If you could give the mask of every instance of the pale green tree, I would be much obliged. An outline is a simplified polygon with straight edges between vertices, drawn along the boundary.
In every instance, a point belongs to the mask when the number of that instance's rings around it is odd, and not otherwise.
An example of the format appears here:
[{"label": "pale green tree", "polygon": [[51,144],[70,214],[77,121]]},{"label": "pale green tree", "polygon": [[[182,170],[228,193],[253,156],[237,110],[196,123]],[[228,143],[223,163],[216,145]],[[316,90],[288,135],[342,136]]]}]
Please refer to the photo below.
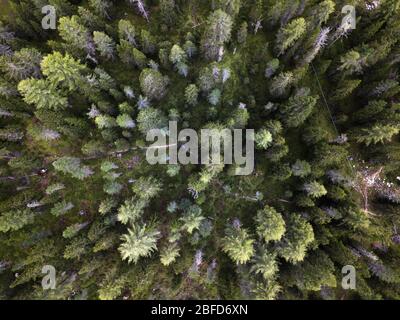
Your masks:
[{"label": "pale green tree", "polygon": [[175,243],[171,244],[169,244],[162,249],[160,253],[160,260],[162,264],[162,265],[167,266],[171,265],[172,263],[176,261],[176,260],[180,255],[180,250],[179,246]]},{"label": "pale green tree", "polygon": [[391,124],[384,125],[380,124],[376,124],[368,129],[364,128],[360,130],[360,131],[356,136],[356,140],[358,143],[362,143],[368,146],[371,144],[383,143],[386,141],[391,141],[393,136],[399,134],[400,128],[396,125],[389,125]]},{"label": "pale green tree", "polygon": [[4,212],[0,214],[0,232],[6,232],[19,230],[25,226],[34,222],[34,212],[27,208],[25,209],[19,209],[11,211]]},{"label": "pale green tree", "polygon": [[262,149],[267,149],[271,144],[273,139],[271,134],[267,129],[263,129],[259,131],[258,131],[255,136],[255,141],[257,148]]},{"label": "pale green tree", "polygon": [[306,29],[306,22],[304,18],[299,18],[292,20],[289,24],[284,27],[280,28],[277,34],[276,39],[276,50],[279,55],[281,55],[301,37],[305,33]]},{"label": "pale green tree", "polygon": [[204,54],[207,59],[213,60],[217,60],[220,56],[221,47],[223,47],[224,43],[230,40],[231,35],[232,23],[232,18],[225,12],[219,9],[213,12],[212,12],[207,21],[207,26],[205,31],[202,37],[201,43],[201,47]]},{"label": "pale green tree", "polygon": [[307,250],[310,245],[314,240],[314,234],[313,229],[310,223],[306,221],[303,217],[295,213],[291,213],[288,220],[287,225],[287,231],[284,236],[278,244],[278,254],[282,257],[287,261],[293,264],[303,261],[306,255]]},{"label": "pale green tree", "polygon": [[263,210],[259,210],[255,218],[256,224],[257,234],[266,242],[273,241],[277,241],[281,239],[284,234],[286,230],[285,222],[280,213],[276,211],[273,207],[265,206]]},{"label": "pale green tree", "polygon": [[307,183],[306,183],[302,186],[302,190],[304,190],[307,194],[309,196],[313,198],[318,198],[327,194],[327,191],[324,186],[316,181],[312,181]]},{"label": "pale green tree", "polygon": [[148,227],[145,225],[141,226],[137,225],[133,225],[129,230],[128,228],[128,234],[126,234],[121,237],[122,243],[118,249],[121,254],[122,260],[126,260],[130,263],[136,264],[141,257],[149,257],[153,252],[157,250],[157,241],[161,233],[153,227]]},{"label": "pale green tree", "polygon": [[159,100],[163,98],[166,93],[167,89],[167,85],[169,81],[167,77],[163,76],[159,71],[152,69],[146,68],[141,72],[140,77],[140,86],[143,93],[150,99]]},{"label": "pale green tree", "polygon": [[251,261],[252,265],[250,269],[250,271],[257,275],[258,274],[260,274],[265,280],[272,279],[273,279],[279,270],[277,261],[276,260],[276,254],[274,253],[269,253],[266,249],[262,249],[260,253],[255,256]]},{"label": "pale green tree", "polygon": [[67,108],[68,104],[67,98],[61,95],[56,89],[52,87],[48,81],[41,79],[37,80],[32,78],[23,80],[18,84],[18,91],[22,94],[23,99],[26,103],[35,105],[37,109],[49,109],[57,111]]},{"label": "pale green tree", "polygon": [[221,240],[222,245],[222,249],[235,263],[239,264],[243,264],[249,261],[254,254],[254,240],[249,237],[247,230],[239,226],[228,226],[225,233],[226,233],[225,237]]},{"label": "pale green tree", "polygon": [[115,53],[115,42],[106,34],[104,32],[94,31],[93,34],[93,40],[96,46],[96,48],[99,52],[101,57],[106,58],[104,59],[110,60],[114,59]]}]

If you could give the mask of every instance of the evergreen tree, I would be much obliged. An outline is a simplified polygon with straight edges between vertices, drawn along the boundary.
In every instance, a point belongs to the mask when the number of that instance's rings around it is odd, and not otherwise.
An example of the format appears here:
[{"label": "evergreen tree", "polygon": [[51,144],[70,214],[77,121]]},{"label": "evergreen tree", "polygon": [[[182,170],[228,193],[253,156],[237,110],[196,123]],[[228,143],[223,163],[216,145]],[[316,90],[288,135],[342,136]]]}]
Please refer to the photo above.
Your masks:
[{"label": "evergreen tree", "polygon": [[276,50],[279,56],[281,55],[291,46],[305,33],[306,29],[306,22],[304,18],[297,18],[290,22],[286,27],[282,27],[278,32],[276,38]]},{"label": "evergreen tree", "polygon": [[97,49],[102,57],[109,60],[110,59],[114,59],[115,53],[115,44],[114,42],[109,36],[102,32],[94,31],[93,36],[93,40],[95,44]]},{"label": "evergreen tree", "polygon": [[285,226],[285,222],[282,217],[280,213],[277,212],[273,207],[265,206],[263,210],[259,210],[256,215],[255,220],[257,224],[257,232],[260,237],[266,242],[273,241],[279,241],[284,234],[286,229]]},{"label": "evergreen tree", "polygon": [[246,230],[238,226],[228,226],[225,233],[226,234],[222,241],[222,250],[227,253],[230,258],[238,264],[243,264],[250,260],[254,253],[254,249],[253,244],[254,240],[250,238]]},{"label": "evergreen tree", "polygon": [[34,214],[30,209],[26,208],[27,209],[22,209],[13,211],[5,212],[0,215],[0,232],[4,232],[15,231],[20,229],[27,225],[32,224],[34,221]]},{"label": "evergreen tree", "polygon": [[192,106],[195,106],[198,102],[198,97],[199,91],[196,85],[195,84],[191,84],[187,86],[185,90],[185,99],[188,104]]},{"label": "evergreen tree", "polygon": [[278,271],[278,265],[276,261],[276,254],[270,253],[269,254],[266,250],[262,250],[259,255],[256,255],[251,261],[253,264],[250,269],[250,271],[256,274],[260,274],[266,280],[270,279],[274,277]]},{"label": "evergreen tree", "polygon": [[82,77],[81,73],[85,70],[85,66],[81,64],[76,60],[69,55],[62,56],[62,54],[58,52],[54,52],[53,54],[48,55],[42,60],[41,64],[41,68],[43,73],[47,78],[47,79],[53,87],[60,86],[69,90],[75,90],[82,85]]},{"label": "evergreen tree", "polygon": [[82,180],[88,177],[93,174],[93,171],[87,166],[82,166],[79,158],[67,157],[62,157],[57,160],[53,162],[53,165],[56,170],[70,175],[75,178]]},{"label": "evergreen tree", "polygon": [[67,98],[61,95],[53,88],[50,85],[47,81],[40,79],[41,80],[31,79],[27,79],[21,81],[18,85],[18,90],[21,94],[25,102],[29,104],[34,104],[37,109],[51,109],[56,111],[67,108],[68,102]]},{"label": "evergreen tree", "polygon": [[294,96],[290,97],[287,103],[283,105],[281,109],[282,117],[282,121],[289,127],[295,127],[299,126],[308,118],[312,111],[317,101],[317,98],[312,96],[308,96],[307,93],[310,89],[300,89]]},{"label": "evergreen tree", "polygon": [[202,50],[206,58],[212,60],[216,60],[220,58],[221,54],[221,49],[226,42],[229,41],[231,36],[232,20],[230,16],[222,10],[218,9],[212,13],[209,17],[207,22],[207,26],[202,38],[201,44]]},{"label": "evergreen tree", "polygon": [[161,100],[166,93],[167,85],[169,81],[167,77],[163,76],[159,71],[152,69],[144,69],[140,75],[140,84],[142,92],[150,99]]},{"label": "evergreen tree", "polygon": [[362,129],[360,133],[356,137],[357,142],[364,143],[367,147],[371,144],[384,143],[386,139],[386,141],[391,141],[393,136],[398,134],[400,130],[397,126],[376,124],[372,128],[368,129]]},{"label": "evergreen tree", "polygon": [[280,242],[278,251],[279,255],[289,262],[295,264],[298,262],[303,261],[305,257],[307,249],[314,240],[314,234],[312,226],[298,214],[291,214],[288,223],[287,231],[284,236]]},{"label": "evergreen tree", "polygon": [[156,245],[160,232],[152,228],[154,227],[147,227],[146,225],[140,226],[133,225],[129,230],[128,228],[128,234],[123,235],[120,239],[124,242],[120,245],[119,250],[123,260],[127,260],[129,264],[132,263],[136,264],[141,257],[149,257],[153,252],[157,250],[157,246]]}]

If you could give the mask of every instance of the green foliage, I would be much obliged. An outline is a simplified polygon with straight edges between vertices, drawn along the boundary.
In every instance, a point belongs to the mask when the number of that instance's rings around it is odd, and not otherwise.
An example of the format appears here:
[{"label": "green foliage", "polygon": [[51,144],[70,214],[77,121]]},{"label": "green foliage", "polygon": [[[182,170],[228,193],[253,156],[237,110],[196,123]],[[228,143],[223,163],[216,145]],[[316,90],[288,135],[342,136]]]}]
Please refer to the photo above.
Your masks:
[{"label": "green foliage", "polygon": [[195,84],[191,84],[187,86],[185,90],[185,99],[188,104],[192,106],[194,106],[197,104],[198,100],[199,91],[196,85]]},{"label": "green foliage", "polygon": [[167,120],[167,119],[162,113],[159,109],[151,108],[153,107],[149,107],[147,108],[141,109],[137,117],[138,127],[142,134],[146,135],[149,130],[154,129],[161,129],[168,125]]},{"label": "green foliage", "polygon": [[266,242],[273,241],[279,241],[284,234],[286,230],[285,226],[285,222],[282,217],[280,213],[277,212],[273,207],[265,206],[263,210],[259,210],[256,215],[255,220],[257,227],[257,232],[260,237]]},{"label": "green foliage", "polygon": [[0,232],[6,232],[18,230],[22,228],[27,225],[32,224],[34,221],[34,214],[31,210],[27,209],[23,209],[21,210],[17,210],[13,211],[5,212],[0,215]]},{"label": "green foliage", "polygon": [[132,198],[133,199],[126,200],[122,206],[118,209],[118,219],[121,223],[126,224],[129,222],[133,223],[140,218],[143,212],[144,208],[148,205],[148,201],[144,199],[140,199]]},{"label": "green foliage", "polygon": [[186,210],[184,214],[180,219],[182,223],[182,228],[190,234],[192,234],[194,230],[200,229],[199,228],[202,222],[205,218],[202,215],[202,211],[200,207],[196,205],[192,205]]},{"label": "green foliage", "polygon": [[166,94],[166,89],[168,82],[168,78],[161,75],[161,73],[156,70],[147,68],[142,71],[140,75],[140,84],[142,92],[150,99],[154,99],[159,100]]},{"label": "green foliage", "polygon": [[294,96],[289,98],[288,102],[282,106],[281,111],[283,115],[281,120],[289,127],[296,127],[301,125],[308,118],[312,111],[317,101],[316,97],[304,95],[306,94],[303,92],[308,90],[301,90]]},{"label": "green foliage", "polygon": [[312,226],[306,221],[298,214],[292,213],[287,224],[287,231],[284,236],[280,242],[278,251],[279,255],[285,259],[285,260],[294,264],[298,262],[303,261],[306,255],[307,247],[313,242],[315,238]]},{"label": "green foliage", "polygon": [[326,194],[327,192],[324,186],[316,181],[312,181],[308,183],[305,183],[302,188],[307,194],[309,196],[314,198],[318,198]]},{"label": "green foliage", "polygon": [[112,59],[114,58],[115,50],[115,44],[114,42],[109,36],[102,32],[94,31],[93,34],[93,40],[95,44],[98,51],[99,51],[100,55],[106,59]]},{"label": "green foliage", "polygon": [[162,265],[167,266],[171,265],[180,255],[179,253],[180,249],[179,248],[176,244],[170,244],[162,250],[161,249],[160,256],[160,260],[162,264]]},{"label": "green foliage", "polygon": [[279,55],[283,54],[289,47],[305,33],[306,29],[306,22],[304,18],[297,18],[292,21],[286,26],[280,29],[276,36],[277,40],[276,41],[276,50]]},{"label": "green foliage", "polygon": [[297,159],[295,163],[291,167],[293,175],[296,176],[297,176],[302,178],[307,176],[312,172],[310,164],[306,161]]},{"label": "green foliage", "polygon": [[400,130],[398,126],[389,125],[385,125],[375,124],[372,128],[366,129],[362,129],[356,138],[357,142],[364,143],[367,147],[371,144],[384,143],[386,139],[386,141],[391,141],[393,136],[398,134]]},{"label": "green foliage", "polygon": [[81,163],[80,159],[72,157],[63,157],[53,162],[53,167],[58,171],[62,172],[66,174],[70,174],[71,176],[80,180],[82,180],[88,177],[93,174],[93,171],[87,166],[82,166]]},{"label": "green foliage", "polygon": [[231,34],[232,24],[232,20],[230,16],[225,12],[219,9],[215,11],[208,17],[206,29],[202,37],[201,43],[201,47],[204,54],[207,59],[213,60],[217,60],[220,54],[220,49],[224,44],[226,42],[230,40]]},{"label": "green foliage", "polygon": [[27,79],[21,81],[18,85],[18,90],[21,94],[25,102],[29,104],[33,104],[39,109],[51,109],[56,111],[61,110],[66,108],[68,103],[67,98],[58,93],[54,88],[52,88],[48,82],[44,80]]},{"label": "green foliage", "polygon": [[42,72],[47,78],[51,85],[55,87],[59,86],[68,89],[69,91],[76,90],[82,83],[82,78],[81,74],[86,68],[76,60],[67,54],[64,56],[58,52],[54,52],[43,59],[41,63],[41,68]]},{"label": "green foliage", "polygon": [[[9,0],[0,2],[0,252],[0,297],[5,300],[52,299],[319,299],[399,299],[400,189],[398,185],[400,153],[399,134],[400,107],[399,60],[400,30],[398,20],[399,0],[356,2],[358,28],[354,30],[342,24],[342,2],[331,0],[312,1],[290,0],[216,0],[208,1],[156,0],[124,1]],[[253,172],[244,176],[236,175],[239,155],[235,151],[232,164],[181,164],[150,165],[145,155],[155,147],[145,138],[151,129],[159,130],[167,160],[173,160],[175,143],[167,121],[177,121],[178,129],[194,129],[200,135],[202,129],[254,129],[254,141],[245,141],[242,131],[242,147],[255,147]],[[57,289],[43,291],[40,284],[42,266],[50,264],[57,268]],[[48,3],[57,9],[57,29],[42,30],[40,9]],[[353,265],[357,271],[356,290],[341,290],[342,266]],[[179,140],[176,147],[180,154],[190,149]]]},{"label": "green foliage", "polygon": [[271,134],[268,130],[264,129],[256,133],[255,137],[255,141],[256,145],[259,149],[267,149],[270,145],[273,139]]},{"label": "green foliage", "polygon": [[266,250],[262,250],[262,252],[258,255],[251,261],[253,264],[250,269],[253,273],[262,275],[262,277],[266,280],[273,278],[278,271],[278,265],[276,259],[276,254],[270,253],[269,254]]}]

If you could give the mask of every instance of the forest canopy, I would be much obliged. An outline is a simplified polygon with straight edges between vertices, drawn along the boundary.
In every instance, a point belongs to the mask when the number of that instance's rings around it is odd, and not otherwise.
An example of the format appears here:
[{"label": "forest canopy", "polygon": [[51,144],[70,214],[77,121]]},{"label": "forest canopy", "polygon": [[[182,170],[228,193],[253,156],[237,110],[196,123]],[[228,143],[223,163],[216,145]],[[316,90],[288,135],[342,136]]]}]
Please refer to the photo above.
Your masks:
[{"label": "forest canopy", "polygon": [[[7,0],[0,3],[0,299],[325,299],[400,299],[400,79],[400,0],[201,0]],[[178,129],[254,130],[254,170],[248,175],[238,175],[237,164],[151,163],[145,158],[150,146],[146,136],[155,129],[168,138],[170,121],[177,123]],[[55,270],[56,285],[46,291],[42,281],[49,266]],[[354,272],[354,286],[346,287],[342,283],[349,265]]]}]

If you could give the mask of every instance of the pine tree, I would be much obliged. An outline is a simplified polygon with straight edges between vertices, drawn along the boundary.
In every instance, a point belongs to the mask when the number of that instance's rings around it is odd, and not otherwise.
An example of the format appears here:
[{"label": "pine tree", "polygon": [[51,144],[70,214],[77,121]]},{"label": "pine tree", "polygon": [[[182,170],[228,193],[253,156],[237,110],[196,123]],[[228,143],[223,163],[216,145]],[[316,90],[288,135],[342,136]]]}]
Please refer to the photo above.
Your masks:
[{"label": "pine tree", "polygon": [[126,224],[129,222],[134,223],[140,218],[148,204],[148,200],[135,197],[125,201],[123,205],[118,209],[118,219],[121,223]]},{"label": "pine tree", "polygon": [[110,1],[106,0],[89,0],[90,5],[94,10],[97,14],[104,18],[110,18],[109,11],[112,4]]},{"label": "pine tree", "polygon": [[362,129],[360,133],[356,137],[357,142],[364,143],[367,147],[371,144],[384,143],[386,139],[386,141],[391,141],[393,136],[398,134],[400,130],[397,126],[376,124],[372,128],[366,129]]},{"label": "pine tree", "polygon": [[122,114],[118,116],[116,120],[117,124],[122,128],[130,129],[135,127],[136,126],[135,123],[131,117],[127,114]]},{"label": "pine tree", "polygon": [[289,72],[283,72],[274,77],[271,81],[271,83],[269,89],[270,94],[278,97],[284,95],[287,91],[290,86],[294,81],[294,78],[293,73],[288,71]]},{"label": "pine tree", "polygon": [[308,183],[305,183],[302,188],[307,194],[309,196],[314,198],[318,198],[322,196],[327,194],[327,191],[324,186],[316,181],[312,181]]},{"label": "pine tree", "polygon": [[220,9],[213,12],[209,17],[207,21],[207,26],[202,38],[201,43],[202,50],[206,58],[210,60],[216,60],[220,57],[221,49],[226,42],[230,40],[231,35],[232,21],[231,17],[226,13]]},{"label": "pine tree", "polygon": [[130,44],[136,46],[137,44],[136,40],[136,36],[137,36],[135,27],[132,25],[130,21],[121,19],[123,20],[119,20],[118,27],[118,31],[120,40],[124,40],[128,42]]},{"label": "pine tree", "polygon": [[162,21],[168,25],[173,25],[176,19],[177,13],[176,15],[177,7],[175,1],[176,0],[160,0],[160,8],[162,19]]},{"label": "pine tree", "polygon": [[142,92],[150,99],[161,100],[166,93],[167,85],[169,81],[167,77],[162,76],[160,72],[156,70],[147,68],[142,71],[140,75],[140,84]]},{"label": "pine tree", "polygon": [[184,62],[186,57],[185,53],[182,48],[178,45],[173,45],[170,52],[169,59],[173,64],[177,64],[181,62]]},{"label": "pine tree", "polygon": [[282,114],[282,121],[289,127],[297,127],[301,125],[308,118],[312,111],[317,101],[317,97],[306,95],[309,91],[308,87],[300,90],[293,96],[289,98],[288,102],[283,105],[280,110]]},{"label": "pine tree", "polygon": [[65,88],[69,90],[75,90],[82,85],[82,72],[85,71],[85,66],[81,64],[76,60],[67,54],[64,56],[58,52],[54,52],[43,59],[41,63],[41,68],[43,73],[47,78],[47,79],[53,87],[59,86]]},{"label": "pine tree", "polygon": [[198,102],[198,100],[199,90],[195,84],[191,84],[187,86],[185,90],[185,97],[186,103],[187,103],[192,106],[195,106]]},{"label": "pine tree", "polygon": [[109,36],[102,32],[94,31],[93,36],[93,40],[95,44],[97,49],[102,57],[103,57],[108,60],[110,60],[114,59],[115,53],[115,44],[114,42]]},{"label": "pine tree", "polygon": [[285,27],[280,28],[277,34],[276,43],[276,50],[279,56],[281,55],[291,46],[305,33],[306,29],[306,22],[304,18],[297,18],[292,21]]},{"label": "pine tree", "polygon": [[335,3],[331,0],[323,0],[319,5],[314,7],[312,12],[311,17],[315,22],[316,25],[320,25],[325,23],[328,21],[329,17],[335,10]]},{"label": "pine tree", "polygon": [[140,110],[140,111],[137,118],[138,127],[142,134],[146,135],[149,130],[154,129],[162,129],[168,125],[167,119],[162,113],[159,109],[156,109],[151,107],[147,107]]},{"label": "pine tree", "polygon": [[71,17],[61,17],[59,20],[58,30],[61,37],[67,44],[69,46],[71,46],[71,49],[77,52],[82,52],[89,54],[93,53],[89,43],[90,35],[88,31],[84,26],[80,24],[78,16],[73,16]]},{"label": "pine tree", "polygon": [[279,255],[289,262],[295,264],[298,262],[303,261],[305,257],[307,249],[314,240],[314,234],[312,226],[298,214],[291,214],[289,220],[287,224],[287,231],[282,239],[278,245],[279,246],[278,253]]},{"label": "pine tree", "polygon": [[68,104],[67,98],[59,94],[47,81],[42,79],[38,80],[34,79],[27,79],[21,81],[18,85],[18,90],[23,97],[23,99],[26,103],[35,105],[37,109],[51,109],[56,111],[61,110],[66,108]]},{"label": "pine tree", "polygon": [[157,245],[156,245],[160,232],[156,230],[152,227],[147,227],[146,225],[140,226],[134,225],[128,230],[128,234],[126,234],[121,237],[122,243],[118,249],[120,251],[122,259],[128,261],[128,263],[132,263],[136,264],[141,257],[149,257],[153,252],[157,250]]},{"label": "pine tree", "polygon": [[5,212],[0,215],[0,232],[6,232],[19,230],[25,226],[33,223],[35,215],[34,214],[31,210],[26,208],[27,209],[21,209],[13,211]]},{"label": "pine tree", "polygon": [[180,255],[180,249],[176,243],[172,244],[171,244],[162,249],[160,253],[160,259],[161,263],[165,266],[168,266],[175,262],[176,260]]},{"label": "pine tree", "polygon": [[253,287],[252,292],[257,300],[275,300],[280,292],[281,292],[282,288],[276,281],[275,279],[274,279],[266,281],[258,282],[257,281],[254,285],[254,289]]},{"label": "pine tree", "polygon": [[132,185],[132,191],[138,196],[142,199],[146,200],[150,200],[150,199],[155,197],[162,189],[162,183],[158,180],[155,178],[151,176],[147,177],[141,177],[135,181]]},{"label": "pine tree", "polygon": [[234,18],[237,16],[242,5],[242,0],[215,0],[214,3],[214,9],[220,9],[228,14],[232,17]]},{"label": "pine tree", "polygon": [[244,21],[240,26],[240,27],[237,33],[237,40],[239,44],[244,44],[246,42],[248,33],[248,26],[247,22]]},{"label": "pine tree", "polygon": [[226,234],[222,241],[222,250],[227,253],[230,258],[238,264],[243,264],[250,260],[254,253],[254,248],[253,246],[254,240],[250,238],[246,230],[238,226],[228,226],[225,233]]},{"label": "pine tree", "polygon": [[361,55],[356,51],[352,50],[348,52],[345,55],[340,58],[340,65],[337,69],[340,71],[346,71],[350,74],[356,73],[360,73],[362,70],[363,64],[362,66],[363,62],[361,59]]},{"label": "pine tree", "polygon": [[338,87],[335,91],[332,98],[335,101],[343,99],[347,97],[359,86],[362,81],[360,80],[345,80],[341,82],[340,82]]},{"label": "pine tree", "polygon": [[262,249],[260,253],[257,255],[251,260],[252,264],[250,271],[257,275],[258,274],[262,275],[262,277],[266,280],[274,278],[276,274],[278,271],[278,265],[276,259],[276,254],[272,253],[268,253],[265,249]]},{"label": "pine tree", "polygon": [[67,157],[62,157],[57,160],[53,162],[53,165],[56,170],[70,175],[75,178],[82,180],[88,177],[93,174],[93,171],[87,166],[82,166],[79,158]]},{"label": "pine tree", "polygon": [[205,218],[202,215],[202,211],[200,207],[196,205],[192,205],[186,210],[184,214],[179,220],[183,223],[182,228],[188,232],[190,234],[192,234],[194,230],[200,229],[199,228],[202,222]]},{"label": "pine tree", "polygon": [[0,61],[0,67],[5,73],[8,78],[19,81],[25,79],[29,77],[39,78],[41,75],[40,66],[40,62],[42,59],[42,55],[38,50],[31,48],[23,48],[12,55],[9,59],[5,59],[2,61]]},{"label": "pine tree", "polygon": [[271,134],[268,130],[264,129],[263,129],[255,134],[255,141],[257,148],[262,149],[266,149],[270,146],[273,139]]},{"label": "pine tree", "polygon": [[260,237],[266,242],[273,241],[279,241],[284,234],[286,229],[285,226],[285,222],[282,217],[280,213],[277,212],[273,207],[265,206],[263,210],[259,210],[256,215],[255,220],[257,224],[257,232]]},{"label": "pine tree", "polygon": [[297,159],[295,163],[293,164],[291,168],[294,176],[297,176],[302,178],[305,177],[311,173],[311,168],[310,164],[306,161],[298,159]]}]

